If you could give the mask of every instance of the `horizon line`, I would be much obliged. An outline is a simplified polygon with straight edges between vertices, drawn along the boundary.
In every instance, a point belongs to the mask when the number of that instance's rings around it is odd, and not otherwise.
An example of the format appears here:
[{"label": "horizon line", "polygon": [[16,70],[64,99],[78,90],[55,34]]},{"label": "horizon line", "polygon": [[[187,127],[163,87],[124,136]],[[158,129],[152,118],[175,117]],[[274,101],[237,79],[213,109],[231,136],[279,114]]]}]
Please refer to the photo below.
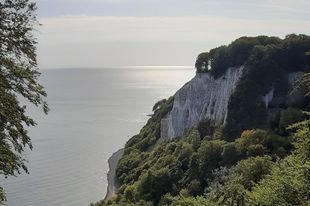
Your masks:
[{"label": "horizon line", "polygon": [[177,65],[171,66],[173,65],[160,65],[162,66],[156,65],[147,65],[143,66],[139,65],[135,65],[131,66],[114,66],[92,67],[91,66],[87,67],[88,66],[82,67],[48,67],[50,68],[39,67],[39,70],[50,70],[67,69],[105,69],[194,69],[195,67],[196,66]]}]

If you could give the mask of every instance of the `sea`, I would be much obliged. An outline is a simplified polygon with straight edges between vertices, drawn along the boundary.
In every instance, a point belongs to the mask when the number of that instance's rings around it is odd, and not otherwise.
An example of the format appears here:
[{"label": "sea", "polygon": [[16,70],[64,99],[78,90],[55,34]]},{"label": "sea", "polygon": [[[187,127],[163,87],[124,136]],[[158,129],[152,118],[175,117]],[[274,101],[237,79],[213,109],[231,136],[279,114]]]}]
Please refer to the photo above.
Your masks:
[{"label": "sea", "polygon": [[51,111],[45,116],[40,109],[29,106],[27,113],[37,121],[37,126],[29,129],[29,134],[32,139],[33,151],[25,150],[24,156],[28,161],[29,174],[22,173],[16,177],[10,177],[6,179],[0,176],[0,184],[5,190],[7,199],[6,206],[85,206],[103,199],[106,193],[108,165],[107,161],[111,154],[123,147],[127,140],[138,132],[146,122],[152,112],[152,106],[158,101],[171,96],[195,75],[195,68],[178,66],[174,67],[143,67],[135,67],[83,69],[49,69],[41,70],[42,74],[39,81],[45,88],[48,94],[47,100]]}]

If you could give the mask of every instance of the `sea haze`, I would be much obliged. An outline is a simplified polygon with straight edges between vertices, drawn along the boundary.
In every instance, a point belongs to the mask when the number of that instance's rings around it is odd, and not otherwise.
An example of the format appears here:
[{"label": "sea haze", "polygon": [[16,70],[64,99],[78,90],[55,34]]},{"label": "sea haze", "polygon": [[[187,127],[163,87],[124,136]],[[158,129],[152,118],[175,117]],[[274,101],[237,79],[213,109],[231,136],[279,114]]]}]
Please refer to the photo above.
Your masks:
[{"label": "sea haze", "polygon": [[159,68],[155,67],[145,68],[87,69],[60,69],[42,70],[40,81],[46,88],[48,95],[47,99],[51,110],[49,115],[45,116],[37,109],[30,108],[29,114],[37,120],[38,126],[30,129],[30,134],[34,147],[33,151],[26,151],[25,156],[29,161],[28,166],[30,174],[23,174],[17,177],[11,177],[5,180],[1,179],[1,184],[5,189],[8,200],[7,206],[84,206],[103,198],[106,192],[107,183],[106,176],[108,169],[107,160],[111,154],[124,145],[128,138],[137,133],[145,123],[155,102],[172,95],[184,84],[194,76],[195,70],[175,67]]}]

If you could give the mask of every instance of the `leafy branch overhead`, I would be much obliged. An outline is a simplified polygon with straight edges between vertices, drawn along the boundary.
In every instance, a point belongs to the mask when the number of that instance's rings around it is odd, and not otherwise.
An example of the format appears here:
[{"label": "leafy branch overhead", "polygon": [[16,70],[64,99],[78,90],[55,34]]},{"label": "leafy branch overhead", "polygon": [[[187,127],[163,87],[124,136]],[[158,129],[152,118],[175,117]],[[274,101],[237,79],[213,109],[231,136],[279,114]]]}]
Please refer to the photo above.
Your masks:
[{"label": "leafy branch overhead", "polygon": [[[36,46],[37,42],[34,34],[35,28],[39,25],[36,16],[36,5],[33,1],[27,0],[4,0],[0,2],[0,95],[0,174],[6,176],[15,176],[23,171],[28,172],[25,164],[26,160],[22,157],[22,153],[26,147],[32,148],[31,140],[28,134],[26,127],[36,125],[36,123],[31,117],[27,115],[26,105],[22,104],[20,100],[24,99],[36,106],[42,107],[44,113],[47,113],[49,109],[47,104],[44,99],[46,95],[43,86],[38,83],[38,79],[40,75],[37,67],[36,50]],[[0,202],[4,194],[1,188],[0,198]]]}]

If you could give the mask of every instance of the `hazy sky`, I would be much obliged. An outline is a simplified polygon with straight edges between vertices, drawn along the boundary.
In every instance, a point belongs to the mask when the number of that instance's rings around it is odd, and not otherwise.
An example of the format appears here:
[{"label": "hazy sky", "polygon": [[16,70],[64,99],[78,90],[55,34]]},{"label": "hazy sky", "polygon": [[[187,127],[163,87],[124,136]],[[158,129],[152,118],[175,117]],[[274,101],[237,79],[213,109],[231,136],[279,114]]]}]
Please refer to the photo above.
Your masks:
[{"label": "hazy sky", "polygon": [[107,67],[153,65],[180,65],[193,66],[196,58],[199,53],[221,45],[226,44],[241,36],[273,35],[283,37],[287,34],[294,33],[302,33],[310,35],[310,0],[304,0],[165,0],[37,0],[39,19],[42,25],[39,29],[39,42],[38,49],[39,67],[44,68],[74,68]]}]

